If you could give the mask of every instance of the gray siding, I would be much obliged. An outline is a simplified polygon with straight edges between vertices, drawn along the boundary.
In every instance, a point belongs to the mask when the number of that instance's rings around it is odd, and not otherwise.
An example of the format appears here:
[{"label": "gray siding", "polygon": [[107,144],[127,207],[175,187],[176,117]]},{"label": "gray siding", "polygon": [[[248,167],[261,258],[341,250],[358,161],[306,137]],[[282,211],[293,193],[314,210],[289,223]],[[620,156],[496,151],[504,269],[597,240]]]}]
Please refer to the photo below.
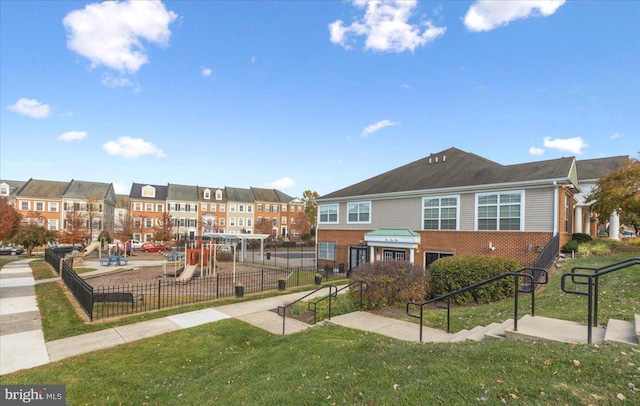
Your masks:
[{"label": "gray siding", "polygon": [[475,193],[460,194],[460,211],[459,215],[460,219],[460,231],[473,231],[475,228]]},{"label": "gray siding", "polygon": [[554,209],[555,205],[553,187],[545,188],[529,189],[525,191],[525,231],[536,231],[553,232]]}]

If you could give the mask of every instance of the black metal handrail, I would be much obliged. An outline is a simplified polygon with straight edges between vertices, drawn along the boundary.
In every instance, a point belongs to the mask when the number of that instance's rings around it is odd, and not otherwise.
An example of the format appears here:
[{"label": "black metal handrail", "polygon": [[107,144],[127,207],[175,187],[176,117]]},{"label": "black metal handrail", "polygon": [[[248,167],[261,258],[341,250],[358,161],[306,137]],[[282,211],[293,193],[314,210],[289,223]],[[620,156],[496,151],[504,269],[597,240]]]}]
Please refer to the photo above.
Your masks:
[{"label": "black metal handrail", "polygon": [[[507,272],[443,295],[439,295],[434,298],[421,303],[413,302],[406,303],[406,314],[411,317],[420,319],[420,326],[419,341],[423,342],[423,332],[424,306],[433,303],[437,308],[447,308],[447,333],[450,333],[450,303],[452,298],[470,291],[477,288],[514,275],[514,330],[517,331],[518,311],[518,293],[531,293],[531,315],[535,317],[535,285],[540,285],[548,283],[548,274],[545,269],[539,268],[527,267],[515,272]],[[522,284],[522,288],[520,288],[520,277],[528,279],[529,284]],[[418,307],[420,311],[418,315],[411,313],[411,308]],[[446,301],[446,307],[437,303]],[[531,271],[530,274],[525,272]]]},{"label": "black metal handrail", "polygon": [[307,307],[309,311],[313,312],[313,324],[315,324],[317,320],[317,305],[318,303],[328,299],[329,300],[328,317],[330,321],[332,313],[331,297],[337,297],[338,293],[342,291],[347,289],[352,286],[358,284],[360,285],[359,308],[362,309],[363,301],[363,292],[368,291],[368,283],[362,280],[358,280],[350,283],[337,290],[332,294],[323,297],[313,302],[309,302]]},{"label": "black metal handrail", "polygon": [[533,265],[534,268],[541,268],[548,269],[549,265],[553,262],[554,258],[559,254],[560,250],[560,246],[559,242],[560,234],[556,234],[542,250],[534,262]]},{"label": "black metal handrail", "polygon": [[[598,326],[598,308],[599,286],[599,280],[600,276],[636,265],[640,265],[640,258],[631,258],[621,261],[598,268],[590,267],[575,267],[569,272],[562,275],[561,282],[561,290],[566,293],[587,296],[588,300],[587,307],[587,343],[592,344],[592,326]],[[567,279],[571,279],[571,282],[575,285],[587,285],[587,291],[567,288]],[[591,271],[594,273],[576,273],[577,270]]]},{"label": "black metal handrail", "polygon": [[328,287],[329,289],[329,306],[331,306],[331,296],[335,297],[337,293],[333,292],[333,289],[338,290],[337,286],[330,284],[325,284],[312,291],[300,298],[286,305],[282,306],[278,306],[277,310],[277,314],[283,318],[283,327],[282,332],[284,336],[285,332],[286,309],[292,306],[296,303],[299,302],[315,293]]}]

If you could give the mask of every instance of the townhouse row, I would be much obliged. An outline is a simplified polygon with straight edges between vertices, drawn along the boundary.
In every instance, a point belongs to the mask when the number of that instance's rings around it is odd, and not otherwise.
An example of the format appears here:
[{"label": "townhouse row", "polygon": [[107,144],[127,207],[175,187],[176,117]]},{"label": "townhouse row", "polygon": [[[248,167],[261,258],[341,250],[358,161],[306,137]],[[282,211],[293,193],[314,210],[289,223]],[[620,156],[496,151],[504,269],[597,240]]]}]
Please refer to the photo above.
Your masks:
[{"label": "townhouse row", "polygon": [[167,229],[166,222],[170,221],[172,238],[183,239],[194,239],[207,233],[246,234],[268,234],[273,238],[299,240],[311,230],[303,201],[275,189],[254,188],[212,187],[173,184],[161,185],[133,183],[129,195],[116,194],[112,183],[105,183],[73,180],[65,182],[31,179],[26,181],[0,180],[0,196],[8,199],[22,216],[24,223],[35,223],[55,231],[68,230],[74,220],[80,217],[84,227],[91,232],[91,239],[95,240],[103,230],[113,235],[127,234],[140,241],[150,241]]}]

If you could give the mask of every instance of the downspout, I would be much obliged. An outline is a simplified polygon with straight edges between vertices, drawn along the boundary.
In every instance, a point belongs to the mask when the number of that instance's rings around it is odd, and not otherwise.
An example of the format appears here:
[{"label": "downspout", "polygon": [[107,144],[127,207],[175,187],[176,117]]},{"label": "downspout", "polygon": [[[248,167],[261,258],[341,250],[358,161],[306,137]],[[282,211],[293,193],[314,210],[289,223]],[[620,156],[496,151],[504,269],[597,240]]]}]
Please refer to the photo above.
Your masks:
[{"label": "downspout", "polygon": [[553,215],[553,236],[555,237],[558,233],[558,204],[559,206],[558,197],[558,188],[557,181],[553,181],[554,190],[554,194]]},{"label": "downspout", "polygon": [[316,261],[315,266],[317,272],[318,269],[319,249],[318,246],[318,239],[319,219],[319,214],[317,210],[316,211],[316,220],[315,239],[315,255]]}]

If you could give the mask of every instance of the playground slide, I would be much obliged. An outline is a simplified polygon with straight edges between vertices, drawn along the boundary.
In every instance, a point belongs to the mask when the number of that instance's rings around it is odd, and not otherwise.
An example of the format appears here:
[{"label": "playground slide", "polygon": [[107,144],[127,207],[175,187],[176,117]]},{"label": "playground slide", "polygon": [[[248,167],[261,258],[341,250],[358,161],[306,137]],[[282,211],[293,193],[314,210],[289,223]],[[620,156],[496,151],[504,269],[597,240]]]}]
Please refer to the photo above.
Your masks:
[{"label": "playground slide", "polygon": [[99,248],[101,244],[99,241],[95,241],[86,246],[83,252],[83,256],[87,256],[88,255]]},{"label": "playground slide", "polygon": [[185,283],[189,281],[193,276],[194,273],[198,266],[199,265],[195,264],[193,265],[186,265],[183,272],[180,275],[177,279],[178,282],[182,282]]}]

